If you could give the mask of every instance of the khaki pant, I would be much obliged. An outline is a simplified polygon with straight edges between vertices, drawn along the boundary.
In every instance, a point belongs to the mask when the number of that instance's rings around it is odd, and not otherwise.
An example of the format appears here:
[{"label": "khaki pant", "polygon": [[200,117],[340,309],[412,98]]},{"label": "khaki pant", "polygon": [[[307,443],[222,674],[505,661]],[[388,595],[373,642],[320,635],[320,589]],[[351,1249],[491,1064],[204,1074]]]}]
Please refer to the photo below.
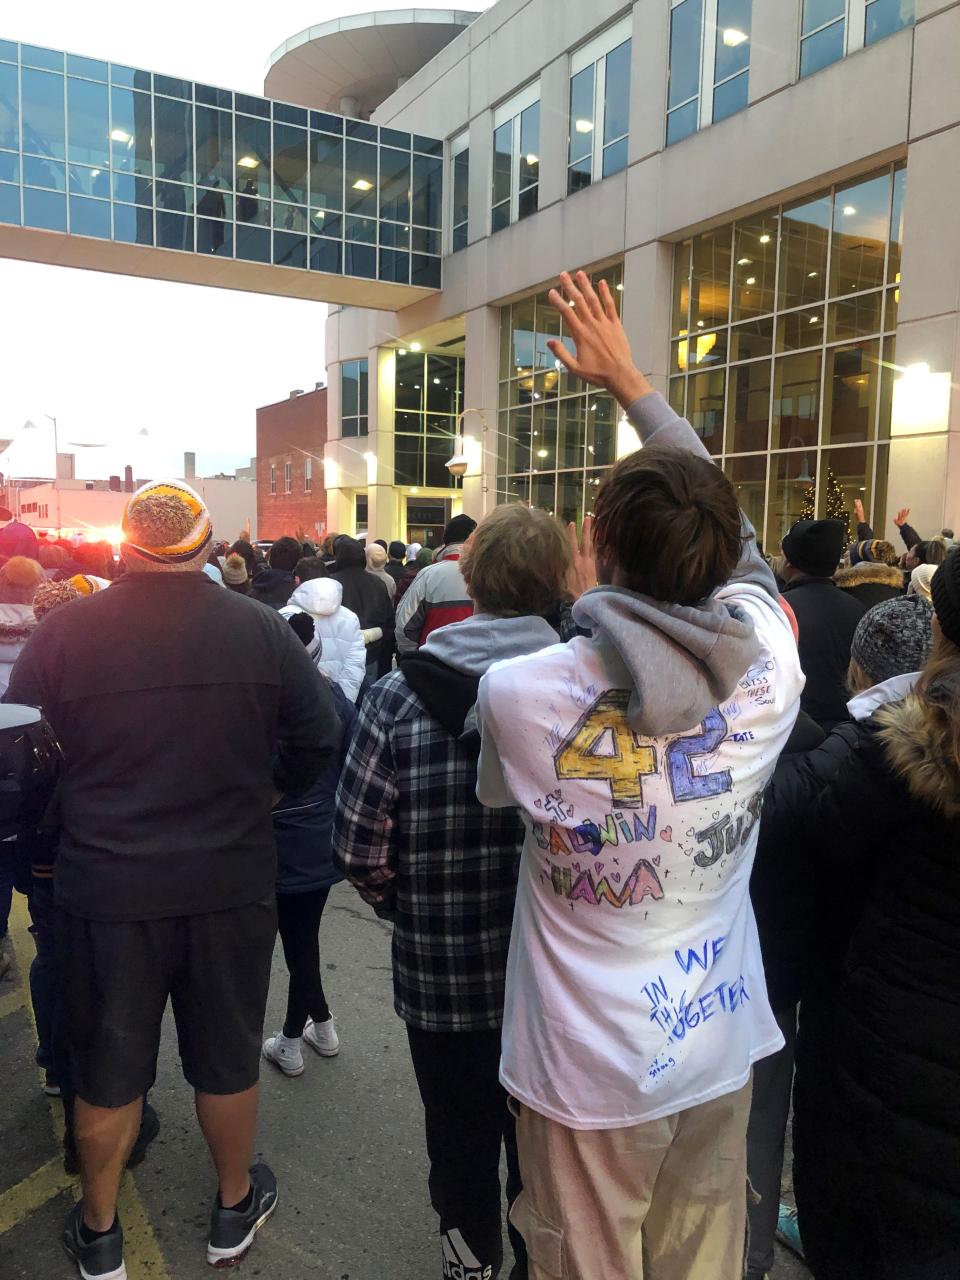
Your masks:
[{"label": "khaki pant", "polygon": [[523,1190],[511,1213],[511,1220],[525,1238],[530,1258],[529,1280],[739,1280],[743,1266],[746,1218],[746,1134],[751,1098],[751,1084],[736,1092],[662,1119],[622,1129],[578,1131],[566,1127],[514,1102]]}]

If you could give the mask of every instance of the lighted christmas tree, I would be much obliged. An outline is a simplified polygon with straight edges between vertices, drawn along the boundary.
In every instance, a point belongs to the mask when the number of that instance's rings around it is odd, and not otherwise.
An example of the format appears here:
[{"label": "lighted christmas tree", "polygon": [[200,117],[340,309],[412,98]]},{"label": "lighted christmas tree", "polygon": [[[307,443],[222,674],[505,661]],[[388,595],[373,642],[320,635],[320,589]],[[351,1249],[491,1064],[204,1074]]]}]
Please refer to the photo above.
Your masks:
[{"label": "lighted christmas tree", "polygon": [[[846,505],[846,499],[843,489],[832,468],[828,467],[826,486],[826,518],[842,521],[848,538],[850,533],[849,524],[849,516]],[[815,520],[815,482],[811,482],[804,491],[799,519],[804,520]]]}]

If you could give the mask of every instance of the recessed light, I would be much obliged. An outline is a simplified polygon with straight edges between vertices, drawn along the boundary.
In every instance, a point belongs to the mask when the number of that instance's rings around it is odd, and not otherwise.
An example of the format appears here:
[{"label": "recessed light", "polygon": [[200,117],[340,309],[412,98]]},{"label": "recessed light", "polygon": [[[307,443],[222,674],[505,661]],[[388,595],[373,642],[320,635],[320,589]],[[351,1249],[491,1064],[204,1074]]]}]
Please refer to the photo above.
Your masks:
[{"label": "recessed light", "polygon": [[770,242],[771,236],[765,233],[759,237],[759,243],[765,245]]},{"label": "recessed light", "polygon": [[851,205],[844,206],[842,211],[844,216],[851,216],[855,215],[857,211],[855,207]]},{"label": "recessed light", "polygon": [[549,457],[548,456],[548,451],[545,449],[541,449],[537,451],[537,456],[542,459]]},{"label": "recessed light", "polygon": [[112,140],[121,143],[128,143],[131,139],[131,135],[121,128],[116,128],[111,131],[110,136]]},{"label": "recessed light", "polygon": [[576,132],[583,134],[592,132],[594,126],[592,120],[584,119],[576,119],[575,126]]},{"label": "recessed light", "polygon": [[697,327],[702,328],[704,327],[704,321],[698,319],[697,323]]},{"label": "recessed light", "polygon": [[525,158],[526,158],[526,163],[530,166],[536,166],[539,162],[539,158],[534,154],[527,154]]},{"label": "recessed light", "polygon": [[616,290],[622,292],[624,287],[622,283],[618,283],[616,286]]},{"label": "recessed light", "polygon": [[739,259],[737,265],[744,266],[751,265],[752,260],[746,257],[742,257],[744,258]]},{"label": "recessed light", "polygon": [[359,178],[352,184],[354,190],[365,192],[372,190],[373,186],[372,182],[364,178]]},{"label": "recessed light", "polygon": [[751,276],[751,277],[746,278],[745,284],[749,285],[754,285],[756,282],[756,278]]},{"label": "recessed light", "polygon": [[406,348],[400,348],[398,352],[399,356],[406,356],[407,352]]},{"label": "recessed light", "polygon": [[433,384],[439,386],[440,384],[440,379],[435,377],[433,380]]},{"label": "recessed light", "polygon": [[807,278],[815,278],[818,276],[818,272],[814,271],[809,272]]},{"label": "recessed light", "polygon": [[725,28],[723,32],[723,42],[726,47],[736,47],[745,42],[749,39],[748,34],[737,28]]},{"label": "recessed light", "polygon": [[810,317],[809,324],[816,324],[820,322],[820,316],[816,315]]},{"label": "recessed light", "polygon": [[412,342],[410,345],[410,350],[414,352],[418,352],[422,350],[422,344],[418,342]]},{"label": "recessed light", "polygon": [[238,167],[248,168],[250,169],[259,167],[259,161],[256,156],[248,155],[244,155],[237,160]]}]

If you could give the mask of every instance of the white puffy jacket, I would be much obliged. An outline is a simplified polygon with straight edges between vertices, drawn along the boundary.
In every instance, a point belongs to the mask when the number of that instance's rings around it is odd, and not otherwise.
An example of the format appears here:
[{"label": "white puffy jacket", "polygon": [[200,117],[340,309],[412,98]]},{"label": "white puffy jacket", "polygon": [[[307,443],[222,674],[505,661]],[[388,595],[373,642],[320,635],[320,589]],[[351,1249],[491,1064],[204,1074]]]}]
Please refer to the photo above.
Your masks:
[{"label": "white puffy jacket", "polygon": [[36,621],[32,604],[0,604],[0,696],[6,691],[13,668],[19,655],[36,625]]},{"label": "white puffy jacket", "polygon": [[343,585],[333,578],[317,578],[302,583],[292,594],[287,605],[279,611],[286,617],[298,612],[305,612],[314,619],[316,639],[320,642],[307,648],[320,671],[340,686],[349,701],[355,702],[365,675],[366,663],[366,647],[356,614],[342,606]]}]

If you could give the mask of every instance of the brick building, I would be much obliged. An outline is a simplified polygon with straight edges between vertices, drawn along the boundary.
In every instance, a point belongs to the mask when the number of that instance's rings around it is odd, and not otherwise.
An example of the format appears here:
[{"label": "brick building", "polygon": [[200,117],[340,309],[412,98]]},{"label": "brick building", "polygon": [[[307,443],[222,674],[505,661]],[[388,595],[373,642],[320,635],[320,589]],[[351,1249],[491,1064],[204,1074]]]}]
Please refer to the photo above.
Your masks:
[{"label": "brick building", "polygon": [[319,383],[312,392],[292,391],[288,399],[256,409],[258,536],[263,539],[275,539],[285,535],[295,535],[300,528],[311,538],[321,537],[326,530],[326,505],[322,461],[327,434],[327,389]]}]

